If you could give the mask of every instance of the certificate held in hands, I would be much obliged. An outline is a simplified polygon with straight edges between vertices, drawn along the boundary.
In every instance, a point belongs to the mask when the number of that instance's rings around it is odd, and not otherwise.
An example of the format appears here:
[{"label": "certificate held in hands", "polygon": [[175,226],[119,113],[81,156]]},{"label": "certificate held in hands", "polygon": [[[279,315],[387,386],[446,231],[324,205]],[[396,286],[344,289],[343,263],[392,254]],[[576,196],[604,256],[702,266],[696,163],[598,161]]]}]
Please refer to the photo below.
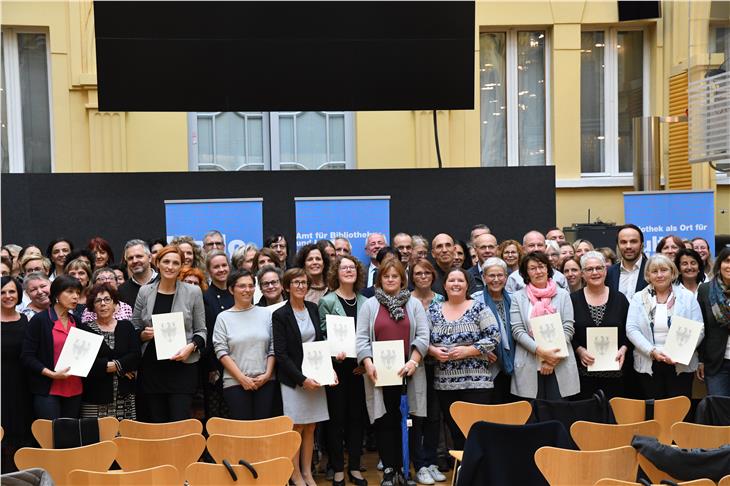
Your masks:
[{"label": "certificate held in hands", "polygon": [[405,363],[403,350],[404,344],[402,340],[393,340],[389,341],[376,341],[372,342],[373,363],[376,369],[377,376],[376,387],[396,385],[402,385],[404,379],[397,374],[403,367]]},{"label": "certificate held in hands", "polygon": [[702,322],[695,321],[679,316],[672,316],[671,321],[671,325],[662,352],[676,362],[685,365],[689,364],[699,342],[704,325]]},{"label": "certificate held in hands", "polygon": [[164,360],[169,359],[187,345],[184,323],[184,317],[182,312],[174,312],[172,313],[158,314],[152,315],[152,319],[154,334],[154,341],[158,360]]},{"label": "certificate held in hands", "polygon": [[302,344],[303,352],[304,356],[302,364],[302,373],[303,375],[316,381],[321,385],[335,385],[335,374],[330,356],[330,344],[326,341],[316,341]]},{"label": "certificate held in hands", "polygon": [[74,376],[87,377],[99,351],[103,338],[101,335],[81,330],[73,326],[69,332],[53,371],[60,371],[70,367],[69,374]]},{"label": "certificate held in hands", "polygon": [[344,351],[348,358],[357,358],[356,348],[355,325],[354,318],[346,316],[332,315],[326,315],[326,319],[327,341],[330,345],[330,352],[331,356],[335,356]]},{"label": "certificate held in hands", "polygon": [[620,370],[619,363],[616,359],[618,351],[618,327],[588,327],[586,331],[587,350],[594,358],[594,363],[587,368],[589,372],[606,371],[616,371]]},{"label": "certificate held in hands", "polygon": [[568,356],[568,350],[561,317],[559,313],[555,313],[528,319],[537,345],[544,349],[559,349],[559,357],[564,358]]}]

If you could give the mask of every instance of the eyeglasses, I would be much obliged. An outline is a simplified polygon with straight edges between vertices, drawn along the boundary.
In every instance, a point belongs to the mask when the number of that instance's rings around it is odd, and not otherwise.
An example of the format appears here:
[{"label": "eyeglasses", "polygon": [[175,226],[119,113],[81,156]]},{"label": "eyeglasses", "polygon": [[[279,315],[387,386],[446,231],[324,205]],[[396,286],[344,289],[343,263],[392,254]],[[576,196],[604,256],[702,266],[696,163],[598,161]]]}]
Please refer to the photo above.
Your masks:
[{"label": "eyeglasses", "polygon": [[268,287],[274,287],[278,286],[280,282],[277,278],[277,280],[267,281],[264,282],[263,280],[261,283],[261,287],[265,288]]},{"label": "eyeglasses", "polygon": [[116,281],[116,276],[106,276],[108,277],[102,276],[100,276],[96,278],[95,282],[102,282],[100,283],[107,282],[112,282]]},{"label": "eyeglasses", "polygon": [[113,300],[109,297],[102,297],[104,298],[99,298],[94,300],[94,304],[96,305],[101,304],[109,304],[113,302]]},{"label": "eyeglasses", "polygon": [[356,266],[352,265],[342,265],[338,268],[343,271],[345,272],[352,271],[356,271]]},{"label": "eyeglasses", "polygon": [[225,244],[221,241],[212,241],[206,243],[205,246],[210,248],[215,247],[221,247],[221,249],[224,245]]},{"label": "eyeglasses", "polygon": [[598,266],[594,267],[588,267],[583,269],[584,272],[587,273],[601,272],[605,270],[605,266]]},{"label": "eyeglasses", "polygon": [[514,250],[505,250],[504,252],[503,250],[503,255],[517,255],[518,253],[518,251]]},{"label": "eyeglasses", "polygon": [[286,247],[286,245],[282,243],[274,243],[270,245],[270,248],[275,249],[285,249]]},{"label": "eyeglasses", "polygon": [[306,287],[308,284],[306,280],[297,280],[295,281],[291,281],[291,285],[295,287]]},{"label": "eyeglasses", "polygon": [[429,272],[414,272],[414,277],[423,278],[428,277],[433,275]]}]

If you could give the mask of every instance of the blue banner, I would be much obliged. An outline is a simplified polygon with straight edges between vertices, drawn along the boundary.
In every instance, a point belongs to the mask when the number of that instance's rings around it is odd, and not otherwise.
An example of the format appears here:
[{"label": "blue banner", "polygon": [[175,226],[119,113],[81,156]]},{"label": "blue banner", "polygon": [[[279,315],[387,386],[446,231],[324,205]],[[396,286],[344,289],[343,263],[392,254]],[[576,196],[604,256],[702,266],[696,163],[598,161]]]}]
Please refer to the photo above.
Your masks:
[{"label": "blue banner", "polygon": [[239,247],[251,242],[261,247],[263,239],[263,232],[262,199],[221,199],[219,200],[183,200],[165,201],[166,227],[167,240],[169,241],[178,236],[189,235],[202,246],[203,235],[211,230],[219,230],[223,235],[226,251],[230,256]]},{"label": "blue banner", "polygon": [[390,239],[389,235],[390,225],[390,200],[388,196],[377,197],[295,198],[296,218],[296,244],[297,250],[303,246],[321,239],[327,239],[333,242],[338,237],[348,238],[352,246],[352,254],[362,261],[367,268],[369,260],[365,252],[365,240],[370,233],[383,233],[387,243]]},{"label": "blue banner", "polygon": [[654,255],[657,244],[664,236],[675,235],[683,239],[691,240],[696,237],[701,237],[708,241],[711,254],[714,255],[715,224],[714,209],[714,193],[710,191],[667,191],[642,193],[636,192],[624,193],[624,204],[625,222],[634,224],[641,228],[644,234],[646,255]]}]

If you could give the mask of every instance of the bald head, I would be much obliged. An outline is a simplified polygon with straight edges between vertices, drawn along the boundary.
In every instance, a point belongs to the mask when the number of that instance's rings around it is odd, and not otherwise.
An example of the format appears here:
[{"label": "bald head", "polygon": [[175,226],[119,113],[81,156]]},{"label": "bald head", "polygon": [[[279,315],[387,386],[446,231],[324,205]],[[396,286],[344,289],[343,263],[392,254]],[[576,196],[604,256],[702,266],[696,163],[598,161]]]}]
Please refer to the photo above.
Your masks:
[{"label": "bald head", "polygon": [[450,268],[453,262],[454,256],[454,240],[450,235],[443,233],[436,235],[432,241],[432,256],[441,269],[445,270]]},{"label": "bald head", "polygon": [[541,233],[537,231],[530,231],[524,235],[523,240],[523,246],[525,253],[535,252],[536,251],[545,252],[546,248],[545,240],[545,236]]},{"label": "bald head", "polygon": [[497,240],[495,236],[491,234],[485,233],[476,237],[473,246],[477,253],[477,256],[480,264],[483,264],[487,259],[495,256],[497,248]]}]

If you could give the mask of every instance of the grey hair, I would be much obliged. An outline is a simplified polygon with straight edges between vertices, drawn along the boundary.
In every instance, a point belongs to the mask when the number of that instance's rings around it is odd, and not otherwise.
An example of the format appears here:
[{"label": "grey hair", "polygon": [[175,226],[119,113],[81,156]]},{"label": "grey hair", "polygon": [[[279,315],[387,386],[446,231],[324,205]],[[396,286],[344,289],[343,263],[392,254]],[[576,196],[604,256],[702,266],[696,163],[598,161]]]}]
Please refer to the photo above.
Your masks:
[{"label": "grey hair", "polygon": [[645,267],[644,276],[646,281],[649,282],[650,270],[657,266],[665,266],[669,268],[671,272],[671,279],[672,281],[676,280],[679,275],[679,272],[673,261],[668,257],[660,253],[649,257],[646,263]]},{"label": "grey hair", "polygon": [[482,273],[486,272],[488,268],[495,266],[502,268],[507,275],[509,272],[507,264],[501,258],[497,257],[489,257],[482,265]]},{"label": "grey hair", "polygon": [[258,251],[258,247],[254,243],[250,242],[237,248],[234,252],[231,258],[231,261],[234,268],[238,269],[243,262],[245,258],[246,253],[252,250],[254,251]]},{"label": "grey hair", "polygon": [[207,252],[206,256],[206,260],[205,264],[207,269],[209,270],[210,266],[210,264],[213,258],[219,256],[224,256],[228,262],[228,257],[226,253],[224,251],[217,249],[215,249],[208,252]]},{"label": "grey hair", "polygon": [[146,254],[150,256],[150,250],[148,244],[144,240],[138,239],[133,239],[126,242],[124,246],[123,254],[126,258],[126,251],[130,248],[134,246],[142,246]]},{"label": "grey hair", "polygon": [[591,259],[596,259],[600,261],[604,265],[606,265],[606,260],[604,255],[598,251],[592,250],[583,254],[580,259],[580,265],[581,269],[584,269],[588,260]]},{"label": "grey hair", "polygon": [[430,246],[429,242],[423,236],[418,234],[411,235],[412,239],[412,245],[415,246],[424,246],[427,248],[431,247]]},{"label": "grey hair", "polygon": [[23,290],[26,292],[31,281],[40,280],[50,281],[47,275],[46,275],[41,272],[32,272],[24,277],[23,284]]},{"label": "grey hair", "polygon": [[337,240],[345,241],[351,252],[352,248],[352,247],[351,243],[348,238],[342,237],[336,237],[334,240],[334,242],[339,241]]},{"label": "grey hair", "polygon": [[554,240],[547,240],[546,238],[545,244],[546,242],[546,247],[554,250],[555,251],[559,252],[559,247],[558,243]]},{"label": "grey hair", "polygon": [[259,286],[263,291],[262,286],[262,279],[263,275],[267,273],[272,272],[276,273],[280,281],[283,282],[283,272],[280,268],[270,264],[265,265],[258,270],[256,277]]},{"label": "grey hair", "polygon": [[223,237],[222,233],[218,230],[211,230],[204,234],[203,239],[204,240],[209,237],[212,236],[217,235]]}]

